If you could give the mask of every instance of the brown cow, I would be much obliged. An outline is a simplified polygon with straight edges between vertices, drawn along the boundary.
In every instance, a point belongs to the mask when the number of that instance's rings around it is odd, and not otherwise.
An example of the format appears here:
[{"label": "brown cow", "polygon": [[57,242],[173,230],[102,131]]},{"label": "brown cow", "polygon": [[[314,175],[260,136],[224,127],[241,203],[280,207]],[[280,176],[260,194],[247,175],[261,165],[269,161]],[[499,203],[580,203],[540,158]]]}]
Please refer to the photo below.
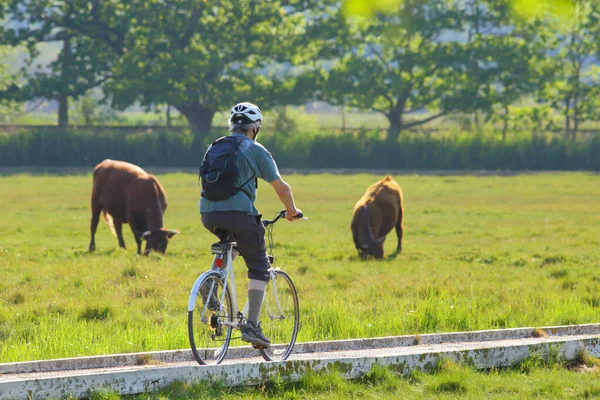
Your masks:
[{"label": "brown cow", "polygon": [[361,259],[366,259],[368,255],[372,255],[376,258],[382,258],[384,253],[383,246],[386,236],[395,225],[398,241],[396,252],[400,253],[402,249],[403,225],[403,218],[404,214],[402,192],[400,186],[389,175],[368,188],[365,194],[355,205],[351,227],[354,242]]},{"label": "brown cow", "polygon": [[114,235],[117,236],[120,247],[125,248],[122,232],[122,223],[129,223],[137,244],[137,250],[140,255],[142,238],[146,240],[145,256],[153,249],[165,254],[169,239],[179,232],[163,229],[163,215],[167,207],[166,196],[164,190],[156,178],[137,166],[123,161],[115,161],[107,159],[96,166],[93,175],[93,186],[91,198],[92,217],[91,222],[91,240],[89,246],[89,251],[95,251],[95,235],[101,211],[104,213],[104,217]]}]

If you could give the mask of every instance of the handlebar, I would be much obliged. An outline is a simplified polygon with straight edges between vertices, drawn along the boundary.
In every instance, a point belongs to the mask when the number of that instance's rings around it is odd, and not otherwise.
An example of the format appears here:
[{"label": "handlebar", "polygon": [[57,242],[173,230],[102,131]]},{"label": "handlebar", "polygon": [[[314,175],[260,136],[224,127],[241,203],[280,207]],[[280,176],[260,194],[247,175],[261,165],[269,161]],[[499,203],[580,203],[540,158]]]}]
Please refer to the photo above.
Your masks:
[{"label": "handlebar", "polygon": [[[286,216],[286,210],[282,210],[271,220],[262,220],[263,226],[266,227],[275,223],[281,218]],[[308,219],[303,215],[302,211],[292,218],[297,219]]]}]

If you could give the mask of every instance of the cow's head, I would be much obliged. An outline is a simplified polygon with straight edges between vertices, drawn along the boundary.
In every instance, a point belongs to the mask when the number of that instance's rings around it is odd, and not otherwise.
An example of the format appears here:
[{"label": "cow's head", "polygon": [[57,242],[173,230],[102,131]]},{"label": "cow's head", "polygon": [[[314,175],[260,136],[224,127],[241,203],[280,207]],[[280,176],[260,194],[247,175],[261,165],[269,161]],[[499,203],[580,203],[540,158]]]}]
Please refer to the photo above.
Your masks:
[{"label": "cow's head", "polygon": [[352,226],[354,242],[360,258],[364,260],[371,256],[375,257],[377,259],[383,258],[384,251],[383,250],[383,242],[385,237],[378,240],[375,239],[370,222],[368,210],[367,206],[365,205],[356,210],[356,212]]},{"label": "cow's head", "polygon": [[146,247],[143,255],[148,255],[152,251],[157,251],[164,254],[166,251],[168,244],[168,240],[180,232],[173,230],[167,230],[162,228],[149,231],[145,231],[141,236],[142,239],[146,240]]}]

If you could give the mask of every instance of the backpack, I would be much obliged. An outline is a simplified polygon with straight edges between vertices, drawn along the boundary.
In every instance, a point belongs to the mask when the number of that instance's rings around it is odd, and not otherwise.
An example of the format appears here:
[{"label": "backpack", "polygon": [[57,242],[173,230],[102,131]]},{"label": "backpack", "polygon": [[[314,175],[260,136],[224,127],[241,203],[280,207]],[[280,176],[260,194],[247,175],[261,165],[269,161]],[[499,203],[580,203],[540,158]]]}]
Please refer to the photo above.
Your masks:
[{"label": "backpack", "polygon": [[209,200],[216,201],[226,200],[240,191],[242,187],[248,183],[253,177],[244,182],[240,187],[236,187],[236,183],[239,175],[239,170],[237,166],[237,158],[241,141],[232,136],[224,136],[214,141],[205,155],[199,171],[199,179],[202,183],[202,187],[201,196]]}]

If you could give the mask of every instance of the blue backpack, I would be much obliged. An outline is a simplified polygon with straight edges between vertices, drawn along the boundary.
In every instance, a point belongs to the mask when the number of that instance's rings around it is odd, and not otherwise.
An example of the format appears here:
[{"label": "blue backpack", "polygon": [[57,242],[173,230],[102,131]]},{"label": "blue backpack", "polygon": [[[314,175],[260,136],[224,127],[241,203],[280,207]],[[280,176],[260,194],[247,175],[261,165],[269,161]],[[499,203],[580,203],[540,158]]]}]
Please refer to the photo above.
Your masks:
[{"label": "blue backpack", "polygon": [[237,160],[240,144],[244,137],[240,140],[232,136],[224,136],[212,143],[205,155],[199,171],[199,179],[202,183],[202,187],[201,196],[213,201],[220,201],[228,199],[240,191],[242,187],[248,183],[253,177],[251,177],[239,187],[235,186],[239,176],[239,170],[237,166]]}]

